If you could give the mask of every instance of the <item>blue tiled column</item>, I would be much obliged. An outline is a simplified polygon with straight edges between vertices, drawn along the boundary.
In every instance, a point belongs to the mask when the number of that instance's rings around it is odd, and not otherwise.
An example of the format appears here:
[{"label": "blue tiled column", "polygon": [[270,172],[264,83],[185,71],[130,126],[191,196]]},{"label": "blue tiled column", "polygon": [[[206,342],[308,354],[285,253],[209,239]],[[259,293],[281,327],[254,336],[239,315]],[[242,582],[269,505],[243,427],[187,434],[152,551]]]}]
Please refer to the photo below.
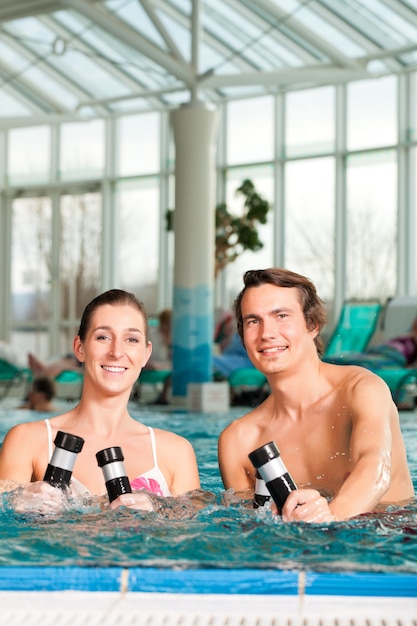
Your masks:
[{"label": "blue tiled column", "polygon": [[213,336],[214,233],[215,207],[215,157],[217,122],[217,112],[200,102],[193,102],[173,111],[172,118],[176,151],[175,163],[176,167],[175,211],[174,216],[175,251],[173,314],[173,401],[186,399],[188,383],[207,382],[211,380],[211,356]]}]

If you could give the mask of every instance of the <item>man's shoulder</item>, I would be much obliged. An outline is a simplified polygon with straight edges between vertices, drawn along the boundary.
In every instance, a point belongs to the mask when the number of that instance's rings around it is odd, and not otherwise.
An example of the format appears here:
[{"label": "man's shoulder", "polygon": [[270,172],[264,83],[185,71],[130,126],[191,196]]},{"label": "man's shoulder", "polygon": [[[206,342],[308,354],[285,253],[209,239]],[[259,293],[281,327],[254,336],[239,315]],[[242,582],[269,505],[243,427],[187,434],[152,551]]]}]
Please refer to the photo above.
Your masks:
[{"label": "man's shoulder", "polygon": [[337,387],[341,385],[346,386],[355,385],[359,382],[365,381],[366,382],[372,382],[380,378],[371,370],[363,366],[359,365],[329,364],[325,364],[327,373],[327,377],[332,386]]},{"label": "man's shoulder", "polygon": [[231,435],[235,437],[238,436],[244,436],[248,432],[252,432],[254,427],[260,422],[261,418],[261,414],[259,410],[259,407],[255,407],[253,410],[235,419],[229,424],[225,427],[220,436],[227,436]]},{"label": "man's shoulder", "polygon": [[330,366],[327,372],[327,378],[330,385],[339,400],[345,398],[348,405],[353,406],[357,400],[363,404],[365,397],[370,401],[376,396],[381,399],[385,398],[389,405],[391,404],[391,394],[387,385],[382,378],[372,371],[362,366],[354,365],[340,365],[326,364]]}]

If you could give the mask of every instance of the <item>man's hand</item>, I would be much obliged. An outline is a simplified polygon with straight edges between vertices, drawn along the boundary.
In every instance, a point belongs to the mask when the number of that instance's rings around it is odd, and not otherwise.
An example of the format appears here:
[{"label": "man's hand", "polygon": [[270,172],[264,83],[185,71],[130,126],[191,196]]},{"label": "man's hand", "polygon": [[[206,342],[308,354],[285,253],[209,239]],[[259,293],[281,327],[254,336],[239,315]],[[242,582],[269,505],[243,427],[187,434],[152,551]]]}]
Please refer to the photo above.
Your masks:
[{"label": "man's hand", "polygon": [[311,489],[299,489],[290,493],[286,500],[282,510],[282,518],[284,522],[297,521],[302,521],[310,523],[322,523],[331,522],[336,520],[330,509],[327,501],[318,491]]}]

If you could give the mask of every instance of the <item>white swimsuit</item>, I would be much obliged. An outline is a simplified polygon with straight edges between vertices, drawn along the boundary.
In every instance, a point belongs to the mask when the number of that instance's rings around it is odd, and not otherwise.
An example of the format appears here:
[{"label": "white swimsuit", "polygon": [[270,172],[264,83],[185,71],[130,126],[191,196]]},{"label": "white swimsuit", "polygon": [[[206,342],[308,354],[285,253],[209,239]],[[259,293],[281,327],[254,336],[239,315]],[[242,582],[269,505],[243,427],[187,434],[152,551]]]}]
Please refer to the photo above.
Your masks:
[{"label": "white swimsuit", "polygon": [[[132,490],[139,490],[144,489],[157,495],[168,496],[172,495],[170,491],[165,478],[158,465],[156,449],[155,435],[152,427],[148,427],[151,440],[152,452],[154,466],[149,470],[135,478],[131,482]],[[78,495],[90,494],[89,490],[82,485],[73,475],[71,481],[71,486]],[[47,417],[45,421],[47,429],[48,447],[48,459],[51,459],[53,452],[52,431],[49,419]]]}]

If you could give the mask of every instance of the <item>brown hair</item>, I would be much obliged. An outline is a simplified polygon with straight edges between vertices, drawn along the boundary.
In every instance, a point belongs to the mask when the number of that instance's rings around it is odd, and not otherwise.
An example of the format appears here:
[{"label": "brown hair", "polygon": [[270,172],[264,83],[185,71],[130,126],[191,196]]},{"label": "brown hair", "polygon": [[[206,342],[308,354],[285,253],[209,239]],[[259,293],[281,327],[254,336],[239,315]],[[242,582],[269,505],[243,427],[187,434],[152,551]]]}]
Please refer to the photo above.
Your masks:
[{"label": "brown hair", "polygon": [[297,289],[307,327],[310,331],[318,327],[319,331],[314,340],[318,354],[322,356],[324,349],[324,344],[322,339],[320,333],[327,320],[326,312],[322,301],[319,297],[313,283],[306,277],[286,269],[282,268],[270,268],[261,270],[250,270],[245,273],[243,279],[244,283],[244,287],[238,295],[234,303],[234,308],[238,331],[243,343],[243,324],[241,308],[241,303],[245,293],[248,288],[257,287],[264,284],[271,284],[278,287],[293,288]]},{"label": "brown hair", "polygon": [[145,324],[145,333],[146,341],[149,342],[148,331],[148,317],[144,305],[134,294],[118,289],[111,289],[97,296],[86,306],[82,315],[78,333],[81,341],[85,340],[94,312],[100,307],[104,305],[130,305],[137,309],[143,316]]},{"label": "brown hair", "polygon": [[55,395],[55,384],[53,380],[47,377],[38,377],[33,380],[32,387],[32,391],[36,393],[43,393],[49,402]]},{"label": "brown hair", "polygon": [[165,309],[160,312],[158,316],[159,324],[167,326],[169,328],[171,324],[171,322],[172,314],[171,309]]}]

